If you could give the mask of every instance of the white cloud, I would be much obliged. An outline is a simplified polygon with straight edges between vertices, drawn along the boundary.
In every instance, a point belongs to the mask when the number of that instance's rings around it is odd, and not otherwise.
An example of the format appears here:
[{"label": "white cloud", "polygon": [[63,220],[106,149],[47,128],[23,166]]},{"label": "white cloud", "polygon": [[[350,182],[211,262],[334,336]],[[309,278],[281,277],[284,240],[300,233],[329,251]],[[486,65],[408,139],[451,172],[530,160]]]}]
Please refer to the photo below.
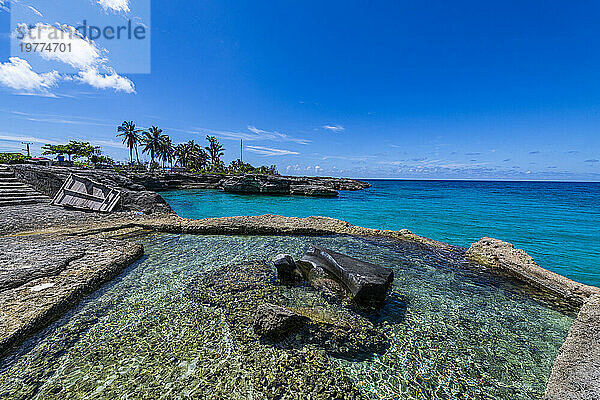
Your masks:
[{"label": "white cloud", "polygon": [[268,156],[275,156],[292,155],[296,155],[300,153],[288,150],[272,148],[260,146],[246,146],[246,150],[253,152],[263,155]]},{"label": "white cloud", "polygon": [[259,129],[254,126],[248,126],[248,130],[258,136],[262,139],[266,139],[280,141],[288,141],[297,143],[302,144],[307,144],[311,141],[303,139],[291,137],[286,134],[275,131],[267,131]]},{"label": "white cloud", "polygon": [[29,142],[47,144],[60,144],[61,142],[55,140],[49,139],[45,139],[36,137],[19,135],[8,134],[4,134],[0,133],[0,141]]},{"label": "white cloud", "polygon": [[323,128],[327,130],[329,130],[336,133],[343,131],[345,129],[343,126],[339,125],[335,124],[337,125],[324,125]]},{"label": "white cloud", "polygon": [[31,66],[27,61],[17,57],[11,57],[8,62],[0,63],[0,84],[16,90],[22,90],[29,94],[49,94],[48,89],[57,85],[60,75],[55,71],[44,73],[37,73],[33,71]]},{"label": "white cloud", "polygon": [[83,37],[74,27],[67,25],[53,25],[38,23],[35,27],[29,28],[24,24],[19,24],[18,33],[27,32],[21,40],[24,44],[31,43],[46,42],[57,43],[70,51],[45,51],[37,52],[44,60],[62,62],[78,70],[78,74],[73,77],[63,76],[63,80],[85,83],[97,89],[112,89],[128,93],[135,93],[135,87],[132,81],[126,77],[118,75],[112,68],[107,65],[109,60],[103,56],[106,51],[97,47],[94,42]]},{"label": "white cloud", "polygon": [[2,10],[8,12],[10,11],[8,5],[8,1],[6,0],[0,0],[0,10]]},{"label": "white cloud", "polygon": [[93,118],[85,116],[76,116],[64,114],[35,113],[12,110],[0,109],[0,112],[10,113],[15,117],[22,118],[31,121],[37,122],[67,124],[78,124],[102,126],[114,127],[114,123],[110,123],[105,119]]},{"label": "white cloud", "polygon": [[32,12],[41,17],[43,17],[43,14],[39,11],[33,7],[28,5],[26,7],[30,9]]},{"label": "white cloud", "polygon": [[121,142],[119,142],[111,140],[91,140],[92,145],[97,145],[105,147],[120,148],[118,149],[126,148],[124,144]]},{"label": "white cloud", "polygon": [[96,46],[94,42],[86,39],[73,27],[68,25],[52,25],[39,23],[34,27],[29,30],[25,24],[20,24],[18,28],[18,32],[27,32],[21,40],[24,44],[45,43],[56,43],[70,50],[66,51],[41,51],[37,52],[44,60],[58,61],[67,64],[76,69],[83,70],[106,62],[107,60],[101,56],[102,51]]},{"label": "white cloud", "polygon": [[99,4],[103,7],[105,11],[110,9],[111,10],[115,12],[128,12],[130,11],[129,4],[129,0],[98,0],[98,4]]},{"label": "white cloud", "polygon": [[293,137],[283,133],[266,131],[257,128],[253,126],[248,126],[249,132],[240,132],[219,130],[204,128],[199,128],[187,130],[183,129],[169,128],[171,130],[192,134],[206,135],[207,133],[225,139],[237,140],[242,139],[246,141],[268,140],[282,142],[292,142],[305,145],[311,142],[310,140]]},{"label": "white cloud", "polygon": [[117,74],[113,71],[109,74],[102,74],[94,67],[81,71],[75,79],[88,84],[96,88],[103,89],[111,88],[117,91],[122,91],[128,93],[135,93],[135,90],[133,82],[127,78]]}]

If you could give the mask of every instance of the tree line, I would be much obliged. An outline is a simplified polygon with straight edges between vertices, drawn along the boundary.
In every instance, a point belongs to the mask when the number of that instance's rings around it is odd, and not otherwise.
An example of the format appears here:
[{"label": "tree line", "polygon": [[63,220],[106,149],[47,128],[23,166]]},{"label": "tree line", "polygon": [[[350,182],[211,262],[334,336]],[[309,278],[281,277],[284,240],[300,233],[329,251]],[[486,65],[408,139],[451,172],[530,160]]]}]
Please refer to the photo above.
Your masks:
[{"label": "tree line", "polygon": [[187,170],[201,172],[208,172],[217,173],[225,171],[225,166],[221,158],[224,154],[224,148],[214,136],[205,136],[209,146],[203,147],[193,140],[175,145],[169,136],[163,133],[163,130],[155,126],[151,126],[148,130],[138,129],[133,121],[124,121],[117,129],[117,137],[121,137],[124,144],[128,147],[130,155],[130,164],[133,164],[133,154],[135,150],[137,164],[139,164],[138,146],[142,147],[142,152],[150,155],[151,160],[150,169],[156,168],[158,164],[156,160],[162,162],[163,170],[166,162],[173,165],[174,161]]},{"label": "tree line", "polygon": [[[222,159],[225,149],[215,136],[206,135],[206,143],[204,147],[193,140],[175,145],[169,136],[156,126],[152,126],[146,130],[138,128],[133,121],[124,121],[117,129],[117,135],[129,151],[129,165],[138,169],[144,168],[139,160],[139,147],[143,153],[149,155],[151,160],[149,167],[150,171],[160,168],[164,169],[167,164],[172,168],[178,166],[190,172],[202,173],[261,174],[278,175],[275,165],[255,167],[238,159],[226,166]],[[61,144],[55,145],[47,144],[42,147],[44,154],[67,155],[69,161],[84,157],[95,167],[99,165],[115,165],[114,161],[102,154],[100,147],[92,145],[88,142],[71,141],[66,145]]]}]

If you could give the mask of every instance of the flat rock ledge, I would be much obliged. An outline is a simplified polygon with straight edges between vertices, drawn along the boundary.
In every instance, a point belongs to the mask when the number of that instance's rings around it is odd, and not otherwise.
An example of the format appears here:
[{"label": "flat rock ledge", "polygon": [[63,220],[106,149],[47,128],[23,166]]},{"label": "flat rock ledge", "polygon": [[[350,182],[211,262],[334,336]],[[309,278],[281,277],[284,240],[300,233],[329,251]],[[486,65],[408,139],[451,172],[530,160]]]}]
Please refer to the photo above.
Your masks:
[{"label": "flat rock ledge", "polygon": [[561,347],[558,355],[554,362],[553,368],[545,390],[544,400],[585,400],[600,399],[600,296],[594,295],[584,304],[572,326],[565,341]]},{"label": "flat rock ledge", "polygon": [[20,343],[30,335],[50,324],[86,296],[114,277],[143,254],[143,245],[132,242],[94,238],[63,239],[33,236],[20,236],[18,237],[3,237],[0,243],[0,354],[5,354],[11,347]]},{"label": "flat rock ledge", "polygon": [[259,216],[244,216],[213,218],[194,220],[176,217],[146,218],[138,220],[135,224],[143,228],[158,231],[174,233],[199,234],[248,235],[312,235],[317,236],[339,234],[388,238],[415,242],[439,248],[455,250],[455,247],[442,242],[419,236],[406,229],[397,231],[372,229],[355,226],[345,221],[327,217],[314,216],[303,218],[268,214]]},{"label": "flat rock ledge", "polygon": [[532,285],[551,292],[556,295],[569,301],[578,307],[582,305],[593,295],[600,294],[600,288],[576,282],[570,279],[540,267],[531,256],[521,249],[517,249],[510,243],[496,239],[485,237],[472,244],[466,253],[467,258],[493,269],[499,269]]}]

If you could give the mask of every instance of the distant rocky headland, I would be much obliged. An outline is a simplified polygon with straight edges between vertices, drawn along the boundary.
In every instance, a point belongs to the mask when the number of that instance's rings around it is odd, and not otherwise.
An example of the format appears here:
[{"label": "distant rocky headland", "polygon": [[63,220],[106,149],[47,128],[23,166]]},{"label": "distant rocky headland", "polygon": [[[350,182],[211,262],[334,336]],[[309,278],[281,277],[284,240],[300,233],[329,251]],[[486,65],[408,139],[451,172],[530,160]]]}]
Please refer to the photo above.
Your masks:
[{"label": "distant rocky headland", "polygon": [[251,174],[241,175],[211,174],[171,173],[163,173],[155,174],[145,173],[143,174],[127,174],[134,181],[142,185],[149,190],[160,191],[164,190],[200,188],[205,189],[221,189],[225,191],[239,193],[253,193],[283,195],[324,196],[337,196],[339,190],[361,190],[371,187],[370,183],[344,178],[318,177],[301,177]]}]

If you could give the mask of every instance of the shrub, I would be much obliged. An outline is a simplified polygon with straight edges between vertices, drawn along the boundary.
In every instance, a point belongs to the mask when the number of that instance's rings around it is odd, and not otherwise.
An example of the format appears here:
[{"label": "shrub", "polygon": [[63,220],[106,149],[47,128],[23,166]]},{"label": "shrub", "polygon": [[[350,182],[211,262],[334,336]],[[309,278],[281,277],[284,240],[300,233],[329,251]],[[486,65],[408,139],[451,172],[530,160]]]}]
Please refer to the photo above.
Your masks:
[{"label": "shrub", "polygon": [[25,163],[23,162],[27,160],[30,158],[26,156],[19,153],[0,153],[0,164],[14,164]]}]

